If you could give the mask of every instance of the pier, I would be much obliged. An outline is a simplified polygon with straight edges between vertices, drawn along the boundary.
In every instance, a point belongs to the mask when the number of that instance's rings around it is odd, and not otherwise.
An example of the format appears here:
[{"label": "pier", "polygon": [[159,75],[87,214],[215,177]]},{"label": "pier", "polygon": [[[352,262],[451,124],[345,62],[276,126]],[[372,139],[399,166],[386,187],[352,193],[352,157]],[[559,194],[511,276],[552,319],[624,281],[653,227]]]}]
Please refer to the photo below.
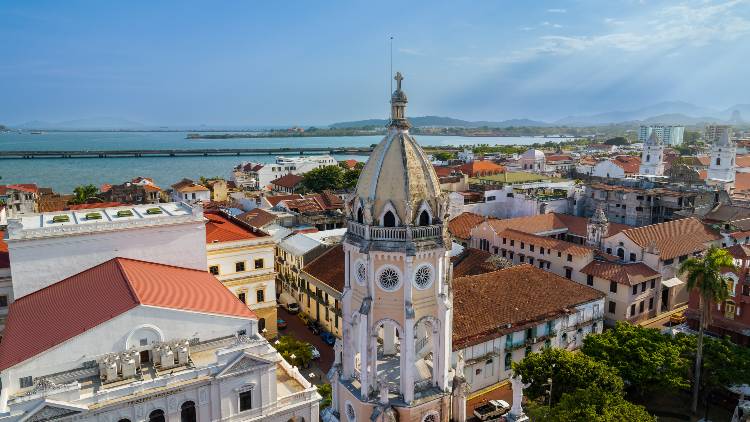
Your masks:
[{"label": "pier", "polygon": [[299,155],[314,154],[326,154],[369,155],[373,148],[369,147],[349,147],[331,148],[320,147],[253,149],[182,149],[160,150],[93,150],[71,151],[0,151],[0,159],[25,159],[48,158],[121,158],[144,157],[183,157],[206,156],[241,156],[264,155],[286,155],[295,154]]}]

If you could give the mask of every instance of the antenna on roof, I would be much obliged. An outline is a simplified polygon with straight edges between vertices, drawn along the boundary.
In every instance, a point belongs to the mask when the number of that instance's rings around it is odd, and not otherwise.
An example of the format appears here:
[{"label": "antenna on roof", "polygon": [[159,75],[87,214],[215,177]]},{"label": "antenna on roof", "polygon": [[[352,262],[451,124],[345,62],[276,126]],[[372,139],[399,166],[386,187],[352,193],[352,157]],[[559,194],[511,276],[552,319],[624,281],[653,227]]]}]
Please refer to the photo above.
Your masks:
[{"label": "antenna on roof", "polygon": [[390,35],[390,66],[388,78],[390,82],[390,88],[388,94],[388,98],[390,98],[390,96],[393,91],[393,86],[392,88],[393,80],[393,41],[394,37]]}]

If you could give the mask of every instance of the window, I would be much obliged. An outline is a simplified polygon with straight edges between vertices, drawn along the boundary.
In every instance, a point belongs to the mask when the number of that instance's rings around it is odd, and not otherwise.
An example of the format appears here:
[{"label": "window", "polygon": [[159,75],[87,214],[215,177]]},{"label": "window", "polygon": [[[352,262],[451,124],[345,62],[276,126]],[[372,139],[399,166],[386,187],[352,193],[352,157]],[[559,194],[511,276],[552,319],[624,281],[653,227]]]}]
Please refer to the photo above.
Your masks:
[{"label": "window", "polygon": [[572,261],[572,256],[573,255],[569,254],[567,256],[567,261],[570,262]]},{"label": "window", "polygon": [[592,286],[594,285],[594,279],[593,275],[589,275],[591,274],[587,275],[587,285]]},{"label": "window", "polygon": [[265,318],[259,318],[258,323],[258,331],[262,333],[266,328],[266,322]]},{"label": "window", "polygon": [[399,275],[395,269],[387,267],[381,271],[378,278],[380,287],[384,290],[389,291],[393,291],[397,289],[400,285],[400,279]]},{"label": "window", "polygon": [[725,302],[724,313],[725,318],[729,319],[733,319],[735,318],[735,314],[736,306],[734,302],[730,300],[729,300]]},{"label": "window", "polygon": [[532,265],[534,264],[534,258],[530,256],[529,258],[528,256],[528,263]]},{"label": "window", "polygon": [[160,409],[156,409],[149,414],[148,421],[151,422],[165,422],[165,416],[164,411]]},{"label": "window", "polygon": [[663,261],[664,265],[672,265],[674,263],[674,259],[668,259]]},{"label": "window", "polygon": [[651,310],[653,309],[653,305],[654,299],[652,296],[650,299],[649,297],[649,305],[648,309]]},{"label": "window", "polygon": [[681,263],[685,261],[685,259],[686,261],[688,257],[687,255],[683,255],[679,257],[678,261]]},{"label": "window", "polygon": [[644,301],[641,301],[639,304],[639,313],[643,313],[644,311]]},{"label": "window", "polygon": [[569,279],[571,279],[572,275],[572,268],[566,267],[565,270],[565,277]]},{"label": "window", "polygon": [[646,288],[646,284],[647,284],[645,281],[641,283],[641,292],[645,292]]},{"label": "window", "polygon": [[502,238],[502,244],[506,244],[507,242],[507,238]]},{"label": "window", "polygon": [[32,386],[33,384],[33,380],[31,376],[27,376],[19,379],[20,388],[28,388]]},{"label": "window", "polygon": [[630,310],[630,315],[633,316],[635,315],[636,309],[636,305],[634,304],[632,304]]},{"label": "window", "polygon": [[651,280],[651,284],[650,288],[653,289],[655,288],[655,280]]},{"label": "window", "polygon": [[512,238],[510,241],[510,246],[514,246],[514,241]]},{"label": "window", "polygon": [[395,216],[390,210],[384,214],[383,219],[383,226],[386,227],[395,227],[396,223]]},{"label": "window", "polygon": [[510,370],[512,365],[512,354],[510,353],[506,353],[504,360],[504,369],[506,370]]},{"label": "window", "polygon": [[495,201],[496,199],[496,197],[494,196],[488,196],[486,200],[489,201]]},{"label": "window", "polygon": [[264,258],[254,259],[254,268],[256,269],[260,269],[264,268]]},{"label": "window", "polygon": [[529,246],[529,250],[532,252],[536,251],[535,250],[535,249],[533,244],[530,244]]},{"label": "window", "polygon": [[610,248],[606,248],[606,253],[611,255],[612,251],[612,249]]},{"label": "window", "polygon": [[195,404],[193,401],[186,401],[181,405],[180,422],[197,422]]},{"label": "window", "polygon": [[257,303],[261,303],[265,301],[265,291],[262,289],[256,291],[256,299]]},{"label": "window", "polygon": [[415,284],[418,289],[426,289],[431,285],[433,277],[431,267],[428,265],[421,265],[415,273],[415,279],[414,277]]},{"label": "window", "polygon": [[742,295],[749,296],[750,296],[750,285],[743,285],[742,288]]},{"label": "window", "polygon": [[617,288],[618,286],[616,282],[612,281],[610,283],[610,292],[615,293],[617,293]]},{"label": "window", "polygon": [[419,223],[418,221],[419,226],[426,226],[430,224],[430,221],[429,214],[426,210],[422,210],[419,216]]},{"label": "window", "polygon": [[219,275],[219,267],[217,266],[210,266],[209,269],[210,274],[215,275]]},{"label": "window", "polygon": [[520,248],[523,250],[525,246],[525,243],[523,242],[520,243]]},{"label": "window", "polygon": [[240,392],[239,395],[239,408],[240,412],[252,409],[252,388],[251,390]]},{"label": "window", "polygon": [[0,307],[6,307],[8,306],[8,302],[7,297],[6,295],[0,295]]},{"label": "window", "polygon": [[608,312],[614,314],[616,311],[616,302],[612,301],[609,301],[608,304]]},{"label": "window", "polygon": [[561,253],[559,250],[557,253],[558,258],[561,257]]},{"label": "window", "polygon": [[636,254],[631,252],[629,255],[629,260],[632,262],[636,261]]},{"label": "window", "polygon": [[235,265],[235,271],[238,272],[244,272],[245,270],[245,263],[244,261],[242,262],[236,262]]},{"label": "window", "polygon": [[246,304],[246,294],[245,292],[241,292],[238,294],[238,298],[241,302]]},{"label": "window", "polygon": [[638,290],[638,285],[634,285],[633,287],[632,285],[632,293],[633,295],[637,294]]}]

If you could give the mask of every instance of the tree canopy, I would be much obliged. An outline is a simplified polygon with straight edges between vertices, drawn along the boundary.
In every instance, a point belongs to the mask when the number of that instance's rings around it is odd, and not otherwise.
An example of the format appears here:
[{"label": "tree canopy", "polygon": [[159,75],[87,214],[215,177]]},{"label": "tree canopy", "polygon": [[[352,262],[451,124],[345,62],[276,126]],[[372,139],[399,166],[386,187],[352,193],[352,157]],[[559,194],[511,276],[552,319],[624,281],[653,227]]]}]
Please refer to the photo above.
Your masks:
[{"label": "tree canopy", "polygon": [[315,192],[321,192],[325,190],[353,189],[356,185],[361,169],[357,168],[346,170],[339,166],[327,166],[314,169],[308,172],[303,175],[302,186],[306,191]]},{"label": "tree canopy", "polygon": [[296,339],[290,336],[281,336],[277,342],[272,342],[273,345],[286,361],[295,366],[307,366],[312,359],[312,352],[310,344]]},{"label": "tree canopy", "polygon": [[606,140],[605,142],[604,140],[604,144],[609,145],[621,146],[626,145],[628,144],[628,140],[624,137],[620,136],[618,136]]},{"label": "tree canopy", "polygon": [[534,421],[565,422],[651,422],[656,421],[655,417],[648,413],[644,407],[632,403],[624,399],[622,395],[595,387],[583,389],[578,389],[571,393],[565,393],[559,403],[550,408],[549,406],[538,406],[530,408],[530,415]]},{"label": "tree canopy", "polygon": [[587,336],[584,340],[582,352],[597,361],[617,370],[624,382],[627,391],[641,398],[645,393],[665,389],[676,389],[689,387],[688,373],[689,361],[685,358],[682,347],[674,341],[672,337],[662,334],[657,330],[643,327],[622,322],[618,322],[615,327],[600,334]]},{"label": "tree canopy", "polygon": [[70,202],[73,204],[83,204],[87,202],[91,198],[95,198],[98,192],[98,190],[96,186],[92,184],[86,185],[81,185],[74,188],[74,198]]}]

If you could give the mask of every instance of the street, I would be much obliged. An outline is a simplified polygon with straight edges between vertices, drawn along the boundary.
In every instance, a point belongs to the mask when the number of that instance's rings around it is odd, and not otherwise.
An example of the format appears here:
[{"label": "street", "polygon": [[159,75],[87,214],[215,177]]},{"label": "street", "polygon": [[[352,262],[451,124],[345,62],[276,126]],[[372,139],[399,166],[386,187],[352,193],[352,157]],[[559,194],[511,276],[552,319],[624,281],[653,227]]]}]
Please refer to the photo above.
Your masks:
[{"label": "street", "polygon": [[[300,368],[300,372],[309,380],[315,384],[327,383],[326,374],[333,364],[334,358],[334,348],[323,342],[320,336],[312,333],[297,315],[290,314],[282,307],[277,307],[278,318],[285,320],[288,324],[288,328],[279,330],[279,336],[287,335],[311,344],[317,348],[320,352],[321,357],[313,361],[310,368],[306,369]],[[315,377],[310,377],[311,372]]]}]

